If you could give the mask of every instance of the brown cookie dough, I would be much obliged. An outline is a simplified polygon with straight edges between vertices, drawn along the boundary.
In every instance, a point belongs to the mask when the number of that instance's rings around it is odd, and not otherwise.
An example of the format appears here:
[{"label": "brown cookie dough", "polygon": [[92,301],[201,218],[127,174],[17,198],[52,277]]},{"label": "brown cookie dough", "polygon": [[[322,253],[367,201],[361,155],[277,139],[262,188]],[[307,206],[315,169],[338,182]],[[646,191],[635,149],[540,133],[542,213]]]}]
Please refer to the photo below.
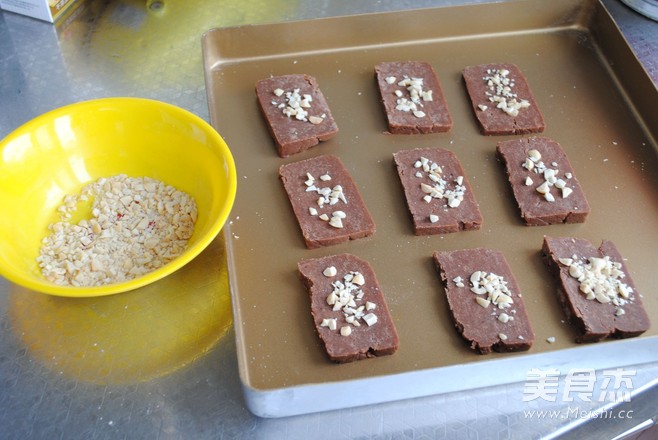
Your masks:
[{"label": "brown cookie dough", "polygon": [[438,78],[432,66],[428,62],[414,61],[403,62],[383,62],[375,66],[375,75],[388,124],[388,131],[393,134],[420,134],[446,132],[452,127],[452,119]]},{"label": "brown cookie dough", "polygon": [[403,150],[394,154],[394,160],[404,191],[408,208],[411,214],[415,235],[429,235],[479,229],[483,221],[480,211],[465,173],[456,155],[450,151],[440,148],[420,148],[409,150]]},{"label": "brown cookie dough", "polygon": [[588,240],[566,237],[544,237],[542,249],[542,257],[550,272],[555,278],[558,284],[558,298],[566,316],[578,332],[576,342],[595,342],[607,338],[625,338],[637,336],[649,329],[650,323],[638,292],[622,257],[612,241],[604,240],[597,250]]},{"label": "brown cookie dough", "polygon": [[258,81],[256,85],[256,94],[260,108],[266,120],[270,132],[276,144],[279,157],[287,157],[305,150],[321,142],[333,138],[338,132],[338,128],[323,94],[320,90],[316,79],[312,76],[300,74],[295,74],[283,76],[272,77]]},{"label": "brown cookie dough", "polygon": [[371,266],[368,262],[349,254],[341,254],[315,259],[303,260],[298,265],[299,275],[309,292],[311,301],[311,310],[316,330],[330,360],[342,363],[373,357],[393,354],[398,349],[399,339],[384,297]]},{"label": "brown cookie dough", "polygon": [[503,254],[495,250],[480,248],[433,253],[433,258],[441,277],[454,325],[462,336],[478,354],[487,354],[493,350],[501,352],[523,351],[530,349],[534,341],[534,336],[517,282]]},{"label": "brown cookie dough", "polygon": [[479,123],[483,135],[525,134],[542,132],[545,127],[544,119],[526,80],[518,66],[510,63],[492,63],[466,67],[463,71],[463,76],[475,115]]},{"label": "brown cookie dough", "polygon": [[590,208],[582,188],[564,151],[558,143],[548,138],[535,137],[500,142],[497,147],[497,155],[503,163],[522,218],[527,225],[536,226],[565,223],[583,223],[589,215]]},{"label": "brown cookie dough", "polygon": [[373,235],[376,229],[375,224],[350,174],[338,157],[330,155],[326,155],[284,165],[279,168],[279,175],[292,206],[308,248],[317,248]]}]

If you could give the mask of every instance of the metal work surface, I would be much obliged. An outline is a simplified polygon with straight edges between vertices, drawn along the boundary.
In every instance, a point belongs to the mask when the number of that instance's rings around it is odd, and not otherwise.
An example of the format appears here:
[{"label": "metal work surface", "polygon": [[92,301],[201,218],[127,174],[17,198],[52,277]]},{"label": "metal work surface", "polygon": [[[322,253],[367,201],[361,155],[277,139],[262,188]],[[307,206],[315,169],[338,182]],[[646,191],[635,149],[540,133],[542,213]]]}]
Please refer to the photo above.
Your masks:
[{"label": "metal work surface", "polygon": [[[141,439],[216,438],[546,438],[575,431],[579,438],[611,438],[656,416],[658,393],[652,381],[658,376],[658,363],[624,366],[626,372],[633,372],[631,401],[622,405],[614,422],[592,415],[605,406],[595,398],[561,399],[569,382],[561,380],[558,398],[527,401],[523,382],[443,395],[279,419],[264,419],[253,416],[246,408],[239,378],[234,331],[230,325],[227,289],[207,286],[227,284],[222,270],[220,279],[204,279],[197,285],[188,285],[210,264],[224,265],[224,244],[220,238],[208,250],[164,285],[106,298],[78,300],[51,297],[26,291],[0,278],[0,438],[137,438]],[[0,11],[0,137],[45,111],[76,101],[109,96],[137,96],[162,100],[180,106],[210,121],[201,53],[201,34],[218,27],[483,2],[475,1],[381,1],[377,2],[207,1],[200,0],[154,2],[125,1],[92,1],[59,27],[10,13]],[[605,4],[654,81],[658,83],[658,25],[614,0],[605,0]],[[554,410],[553,415],[527,412],[531,410]],[[600,371],[595,385],[601,386],[606,378]],[[593,429],[575,428],[590,425]]]}]

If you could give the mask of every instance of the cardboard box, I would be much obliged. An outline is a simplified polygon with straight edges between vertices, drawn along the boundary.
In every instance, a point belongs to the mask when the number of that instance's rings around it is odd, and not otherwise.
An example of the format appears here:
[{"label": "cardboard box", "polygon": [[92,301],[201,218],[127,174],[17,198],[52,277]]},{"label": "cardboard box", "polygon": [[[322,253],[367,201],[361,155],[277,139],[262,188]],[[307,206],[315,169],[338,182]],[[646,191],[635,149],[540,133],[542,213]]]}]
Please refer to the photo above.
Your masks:
[{"label": "cardboard box", "polygon": [[0,8],[9,11],[32,17],[52,23],[55,23],[69,8],[73,4],[81,0],[0,0]]}]

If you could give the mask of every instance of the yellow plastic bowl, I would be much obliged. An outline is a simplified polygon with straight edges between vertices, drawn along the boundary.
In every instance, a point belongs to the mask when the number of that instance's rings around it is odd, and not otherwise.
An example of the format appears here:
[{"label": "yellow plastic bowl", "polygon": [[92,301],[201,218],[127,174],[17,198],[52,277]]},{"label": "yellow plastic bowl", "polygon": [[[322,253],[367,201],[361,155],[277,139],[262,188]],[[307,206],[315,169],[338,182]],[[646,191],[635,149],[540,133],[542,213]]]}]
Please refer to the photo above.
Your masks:
[{"label": "yellow plastic bowl", "polygon": [[[194,258],[216,237],[227,219],[234,201],[237,182],[235,166],[230,150],[217,132],[203,120],[190,112],[169,104],[141,98],[108,98],[77,103],[48,112],[21,126],[0,142],[0,274],[9,280],[30,289],[59,296],[84,297],[107,295],[127,291],[149,284],[177,270]],[[197,204],[198,218],[186,252],[161,268],[129,281],[101,286],[87,287],[59,286],[44,280],[36,261],[43,238],[49,234],[47,226],[59,219],[56,210],[65,195],[78,193],[85,184],[118,174],[126,174],[133,177],[147,176],[164,182],[193,196]]]}]

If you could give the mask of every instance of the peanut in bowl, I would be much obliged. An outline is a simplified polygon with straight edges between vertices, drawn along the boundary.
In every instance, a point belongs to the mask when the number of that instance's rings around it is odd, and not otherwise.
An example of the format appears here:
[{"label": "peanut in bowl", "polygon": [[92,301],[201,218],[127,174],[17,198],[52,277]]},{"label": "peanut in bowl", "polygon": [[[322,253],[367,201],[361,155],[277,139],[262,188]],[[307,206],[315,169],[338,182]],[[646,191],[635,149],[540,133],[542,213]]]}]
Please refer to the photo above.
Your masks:
[{"label": "peanut in bowl", "polygon": [[[190,112],[163,102],[138,98],[106,98],[72,104],[43,114],[21,126],[0,142],[0,276],[29,289],[58,296],[87,297],[113,294],[138,288],[163,278],[188,263],[213,241],[227,220],[235,198],[237,181],[235,166],[231,152],[221,137],[209,124]],[[117,220],[110,212],[91,205],[94,200],[99,201],[102,189],[113,185],[123,188],[132,185],[140,194],[129,194],[133,199],[132,206],[141,208],[151,203],[165,213],[168,208],[177,221],[183,216],[187,222],[175,231],[143,237],[140,231],[157,229],[159,220],[155,218],[137,218],[124,230],[110,230],[102,221]],[[73,274],[70,284],[55,281],[45,272],[42,252],[48,237],[56,230],[66,229],[70,224],[75,226],[81,237],[83,250],[110,237],[125,234],[123,242],[110,242],[109,258],[82,258],[78,261],[65,261]],[[133,277],[124,277],[114,281],[86,284],[78,272],[95,265],[94,270],[110,273],[139,266],[152,259],[162,259],[162,264],[146,272],[132,271]],[[186,208],[182,214],[176,211],[180,203],[162,201],[163,194],[153,192],[154,184],[170,195],[175,190],[193,200],[194,210]],[[167,258],[140,256],[125,257],[125,250],[136,241],[165,253]],[[169,237],[176,235],[186,243],[176,254],[158,247]],[[108,195],[120,199],[124,193]],[[146,203],[144,193],[153,199]],[[79,248],[70,254],[81,254]]]}]

